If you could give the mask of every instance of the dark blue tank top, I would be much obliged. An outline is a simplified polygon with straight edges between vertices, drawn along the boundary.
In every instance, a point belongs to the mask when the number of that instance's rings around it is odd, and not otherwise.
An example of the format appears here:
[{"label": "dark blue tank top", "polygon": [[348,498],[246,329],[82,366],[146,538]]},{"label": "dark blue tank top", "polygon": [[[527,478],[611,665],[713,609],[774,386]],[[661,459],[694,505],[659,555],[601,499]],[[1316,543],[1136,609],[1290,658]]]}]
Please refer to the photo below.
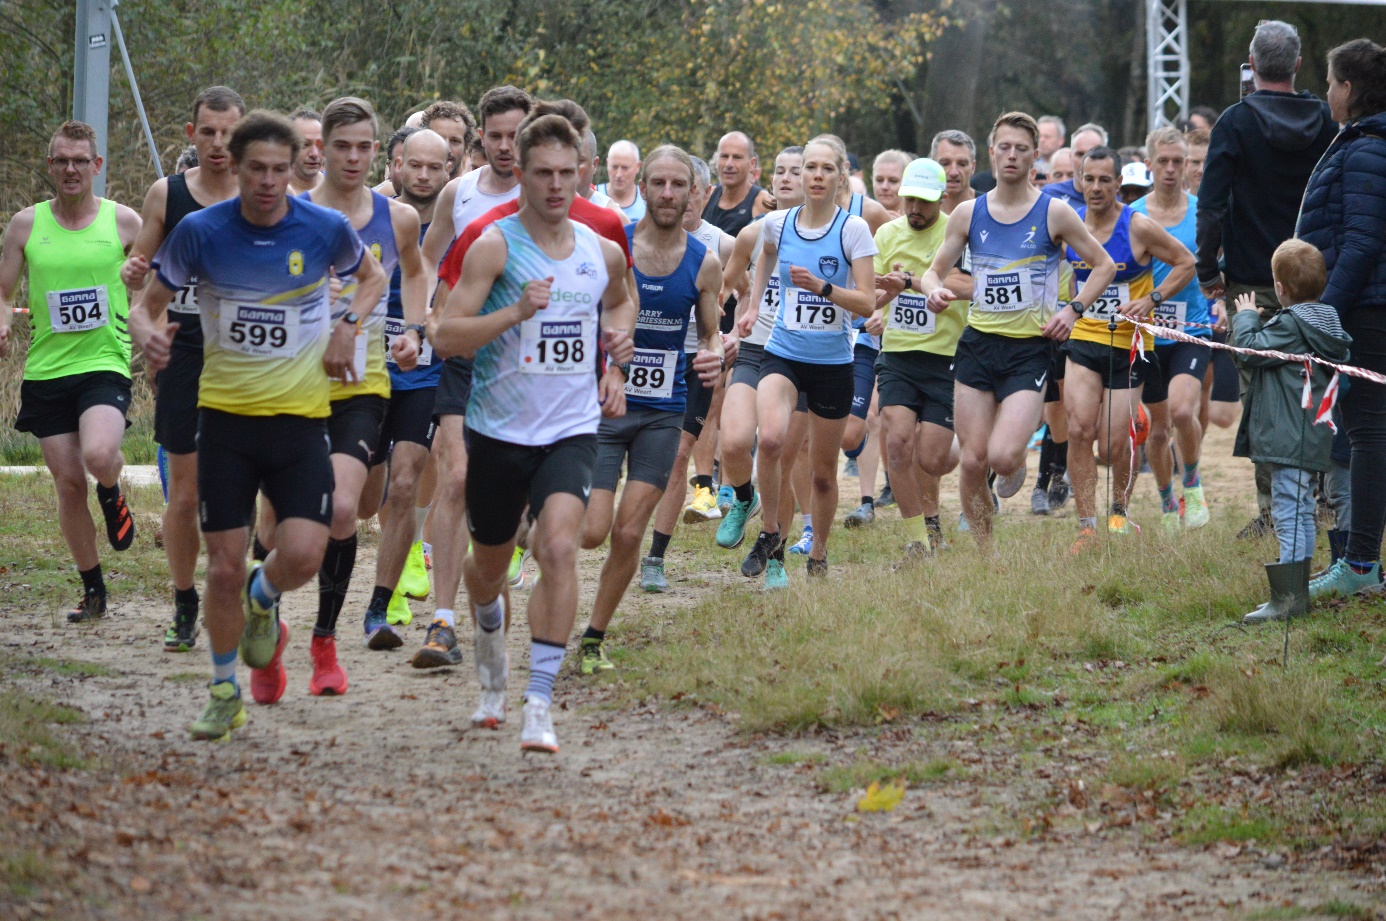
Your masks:
[{"label": "dark blue tank top", "polygon": [[[698,299],[697,276],[707,251],[700,241],[685,232],[686,244],[683,259],[671,274],[660,276],[648,276],[637,265],[634,270],[639,292],[640,310],[635,332],[636,351],[626,389],[628,404],[681,413],[685,411],[686,399],[684,339],[692,310]],[[628,240],[633,252],[636,224],[625,227]]]}]

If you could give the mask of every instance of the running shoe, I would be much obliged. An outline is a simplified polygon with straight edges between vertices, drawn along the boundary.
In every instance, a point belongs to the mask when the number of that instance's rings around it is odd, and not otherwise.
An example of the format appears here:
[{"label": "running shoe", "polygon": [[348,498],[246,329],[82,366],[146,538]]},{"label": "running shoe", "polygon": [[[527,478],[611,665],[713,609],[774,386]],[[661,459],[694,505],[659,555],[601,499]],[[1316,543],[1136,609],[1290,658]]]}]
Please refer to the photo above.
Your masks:
[{"label": "running shoe", "polygon": [[518,590],[525,588],[525,578],[524,565],[530,554],[529,550],[516,546],[513,553],[508,575],[510,587]]},{"label": "running shoe", "polygon": [[779,541],[779,535],[772,535],[762,531],[758,535],[752,548],[742,563],[740,570],[743,576],[750,578],[755,578],[765,572],[769,558],[774,552]]},{"label": "running shoe", "polygon": [[[432,548],[430,544],[422,542],[421,546],[422,554],[426,569],[431,572],[433,567],[432,560]],[[467,547],[470,548],[470,540]]]},{"label": "running shoe", "polygon": [[860,476],[858,460],[856,457],[848,457],[844,469],[844,475],[858,477]]},{"label": "running shoe", "polygon": [[930,553],[947,549],[948,545],[944,539],[941,524],[931,523],[926,520],[926,528],[929,540]]},{"label": "running shoe", "polygon": [[731,507],[735,500],[735,492],[734,488],[727,484],[722,484],[718,490],[717,495],[716,502],[719,513],[724,514]]},{"label": "running shoe", "polygon": [[520,747],[522,751],[557,753],[559,748],[553,726],[549,703],[537,697],[527,697],[524,706],[524,726],[522,731]]},{"label": "running shoe", "polygon": [[1049,511],[1053,512],[1060,510],[1068,501],[1071,495],[1071,481],[1065,468],[1051,467],[1051,479],[1048,494]]},{"label": "running shoe", "polygon": [[405,596],[397,591],[392,596],[386,611],[386,620],[388,624],[394,626],[398,625],[406,626],[412,623],[412,611]]},{"label": "running shoe", "polygon": [[880,495],[875,502],[876,508],[888,508],[894,506],[896,503],[891,486],[887,482]]},{"label": "running shoe", "polygon": [[411,546],[402,572],[397,585],[397,592],[405,597],[422,601],[428,597],[430,589],[427,567],[424,560],[422,542],[415,542]]},{"label": "running shoe", "polygon": [[1031,514],[1041,516],[1048,516],[1050,509],[1048,491],[1038,486],[1032,489],[1031,504]]},{"label": "running shoe", "polygon": [[1205,526],[1210,521],[1210,514],[1202,486],[1189,487],[1184,490],[1184,524],[1186,528],[1195,529]]},{"label": "running shoe", "polygon": [[1028,472],[1023,464],[1017,471],[1008,476],[996,476],[994,493],[1001,498],[1010,498],[1016,494],[1024,484]]},{"label": "running shoe", "polygon": [[875,512],[874,505],[870,503],[863,503],[844,518],[844,527],[852,529],[871,524],[875,519]]},{"label": "running shoe", "polygon": [[470,718],[471,723],[478,728],[497,729],[506,722],[506,701],[504,691],[494,691],[482,690],[479,705]]},{"label": "running shoe", "polygon": [[964,512],[959,514],[958,532],[971,532],[971,526]]},{"label": "running shoe", "polygon": [[454,628],[441,619],[436,619],[429,625],[426,635],[425,644],[411,657],[411,665],[417,669],[444,667],[461,664],[464,656],[458,645]]},{"label": "running shoe", "polygon": [[479,626],[474,629],[474,652],[477,676],[482,691],[505,692],[508,683],[509,665],[508,654],[506,650],[506,632],[502,627],[492,631],[483,630]]},{"label": "running shoe", "polygon": [[1183,525],[1178,510],[1171,510],[1162,513],[1161,520],[1161,524],[1165,533],[1171,535],[1177,535],[1182,529]]},{"label": "running shoe", "polygon": [[815,577],[826,578],[828,573],[828,564],[826,560],[818,560],[810,557],[807,561],[806,570],[808,576]]},{"label": "running shoe", "polygon": [[1070,553],[1074,555],[1078,555],[1097,546],[1098,537],[1095,529],[1090,527],[1082,527],[1077,538],[1070,548]]},{"label": "running shoe", "polygon": [[760,510],[760,498],[757,491],[749,502],[735,501],[722,520],[717,532],[716,541],[719,546],[725,549],[735,549],[743,543],[747,521]]},{"label": "running shoe", "polygon": [[124,551],[130,547],[135,537],[135,525],[123,493],[117,483],[116,494],[112,499],[99,501],[105,522],[108,539],[113,549],[117,551]]},{"label": "running shoe", "polygon": [[252,698],[258,703],[266,705],[278,702],[284,694],[287,684],[287,673],[281,658],[289,638],[289,627],[281,620],[278,624],[278,641],[270,661],[262,668],[250,668],[250,683]]},{"label": "running shoe", "polygon": [[771,559],[768,563],[765,573],[765,590],[772,590],[787,589],[789,584],[783,562],[777,559]]},{"label": "running shoe", "polygon": [[1309,585],[1309,592],[1312,600],[1327,599],[1337,597],[1344,597],[1368,590],[1378,590],[1382,586],[1380,563],[1373,563],[1372,568],[1366,573],[1356,573],[1345,558],[1339,558],[1324,575],[1312,580]]},{"label": "running shoe", "polygon": [[194,648],[196,640],[198,604],[180,604],[175,599],[175,616],[174,621],[167,630],[164,639],[164,650],[170,652],[187,652]]},{"label": "running shoe", "polygon": [[597,672],[614,670],[615,666],[606,655],[603,641],[595,638],[583,638],[580,643],[579,656],[581,675],[590,676]]},{"label": "running shoe", "polygon": [[87,591],[74,609],[67,613],[67,622],[75,624],[97,619],[104,617],[107,611],[107,595],[103,592]]},{"label": "running shoe", "polygon": [[210,699],[199,718],[189,726],[191,739],[198,740],[220,741],[229,738],[231,731],[246,725],[247,715],[238,688],[232,680],[210,684]]},{"label": "running shoe", "polygon": [[813,539],[813,530],[811,526],[806,526],[803,531],[798,541],[787,549],[788,553],[796,555],[807,555],[810,551]]},{"label": "running shoe", "polygon": [[933,555],[933,550],[929,543],[922,541],[911,541],[905,546],[902,559],[892,566],[893,571],[902,571],[910,568]]},{"label": "running shoe", "polygon": [[278,616],[278,602],[267,608],[262,608],[252,595],[250,588],[256,574],[264,564],[257,561],[252,564],[241,594],[241,599],[245,620],[243,632],[239,645],[241,660],[252,669],[266,667],[279,649],[281,621]]},{"label": "running shoe", "polygon": [[317,696],[345,694],[348,688],[348,678],[338,662],[334,637],[313,636],[310,642],[310,655],[312,662],[312,674],[309,686],[310,694]]},{"label": "running shoe", "polygon": [[1137,524],[1124,515],[1112,514],[1108,520],[1108,531],[1114,533],[1130,536],[1138,535],[1141,529]]},{"label": "running shoe", "polygon": [[702,486],[696,486],[693,501],[684,509],[683,521],[690,524],[723,518],[723,513],[719,507],[716,495],[709,488]]},{"label": "running shoe", "polygon": [[640,569],[640,586],[642,590],[651,593],[662,593],[669,591],[669,585],[665,576],[663,566],[663,559],[656,557],[646,557],[641,560]]},{"label": "running shoe", "polygon": [[374,650],[390,650],[398,648],[403,645],[403,641],[393,626],[389,624],[386,611],[375,609],[368,609],[364,618],[364,641],[367,648]]}]

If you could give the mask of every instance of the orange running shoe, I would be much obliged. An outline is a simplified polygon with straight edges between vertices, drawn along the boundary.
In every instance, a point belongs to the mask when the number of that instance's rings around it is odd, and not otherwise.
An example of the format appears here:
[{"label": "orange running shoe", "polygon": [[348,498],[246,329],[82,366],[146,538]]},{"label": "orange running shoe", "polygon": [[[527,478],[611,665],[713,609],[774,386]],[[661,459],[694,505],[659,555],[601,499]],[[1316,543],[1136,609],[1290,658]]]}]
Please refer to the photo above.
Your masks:
[{"label": "orange running shoe", "polygon": [[335,637],[326,637],[314,636],[310,643],[310,653],[313,671],[309,687],[310,693],[315,696],[332,695],[344,695],[348,688],[348,680],[344,670],[338,663],[335,644]]}]

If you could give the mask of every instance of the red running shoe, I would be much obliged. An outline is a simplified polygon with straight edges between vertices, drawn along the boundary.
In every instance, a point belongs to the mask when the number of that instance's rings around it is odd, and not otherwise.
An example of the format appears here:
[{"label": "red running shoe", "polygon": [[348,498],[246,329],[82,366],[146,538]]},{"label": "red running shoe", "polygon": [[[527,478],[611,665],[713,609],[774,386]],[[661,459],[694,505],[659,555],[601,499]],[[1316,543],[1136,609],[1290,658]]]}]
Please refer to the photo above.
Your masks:
[{"label": "red running shoe", "polygon": [[345,672],[338,663],[334,637],[313,636],[310,645],[310,652],[313,670],[309,688],[311,694],[316,696],[345,694],[348,688],[348,680]]},{"label": "red running shoe", "polygon": [[289,639],[289,631],[286,623],[280,619],[279,624],[279,638],[272,657],[266,667],[258,669],[252,668],[250,674],[250,686],[253,699],[259,704],[273,704],[279,701],[285,692],[287,684],[287,673],[281,658]]}]

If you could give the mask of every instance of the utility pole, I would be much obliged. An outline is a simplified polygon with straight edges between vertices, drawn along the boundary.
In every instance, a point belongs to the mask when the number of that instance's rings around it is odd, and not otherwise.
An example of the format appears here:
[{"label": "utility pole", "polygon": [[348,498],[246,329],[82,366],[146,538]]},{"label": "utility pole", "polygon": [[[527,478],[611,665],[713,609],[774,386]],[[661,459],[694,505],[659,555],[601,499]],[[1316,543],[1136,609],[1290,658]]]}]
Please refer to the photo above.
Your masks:
[{"label": "utility pole", "polygon": [[[73,118],[91,125],[97,136],[98,154],[104,158],[107,154],[110,70],[110,50],[112,42],[112,3],[108,0],[77,0],[74,54],[74,67]],[[105,196],[105,171],[94,176],[94,192],[99,196]]]}]

